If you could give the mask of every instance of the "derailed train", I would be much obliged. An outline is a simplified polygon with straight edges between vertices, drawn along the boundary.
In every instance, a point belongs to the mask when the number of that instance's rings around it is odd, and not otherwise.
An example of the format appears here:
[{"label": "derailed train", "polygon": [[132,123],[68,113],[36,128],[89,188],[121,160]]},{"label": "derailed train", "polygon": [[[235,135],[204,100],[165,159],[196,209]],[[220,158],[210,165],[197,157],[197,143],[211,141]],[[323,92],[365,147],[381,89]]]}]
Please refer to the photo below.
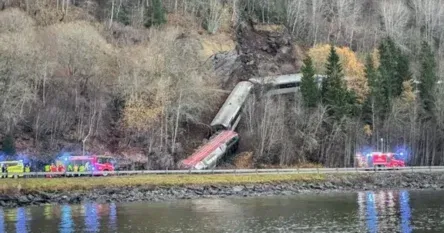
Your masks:
[{"label": "derailed train", "polygon": [[[216,167],[217,163],[227,152],[231,152],[235,150],[240,136],[234,131],[239,123],[241,116],[242,108],[253,90],[262,91],[267,95],[273,95],[295,93],[299,88],[303,74],[293,74],[291,75],[272,76],[261,78],[252,78],[247,81],[242,81],[238,83],[227,98],[210,125],[214,133],[207,143],[202,146],[192,155],[186,159],[180,162],[179,167],[183,169],[211,169]],[[317,75],[316,78],[319,86],[324,76]]]}]

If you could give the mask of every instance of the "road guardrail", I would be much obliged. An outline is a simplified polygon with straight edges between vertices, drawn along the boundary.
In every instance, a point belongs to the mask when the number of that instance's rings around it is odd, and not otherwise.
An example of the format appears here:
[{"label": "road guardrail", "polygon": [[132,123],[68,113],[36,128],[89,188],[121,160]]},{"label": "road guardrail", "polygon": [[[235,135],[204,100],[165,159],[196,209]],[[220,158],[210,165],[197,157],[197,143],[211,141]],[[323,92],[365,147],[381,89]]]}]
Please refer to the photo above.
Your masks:
[{"label": "road guardrail", "polygon": [[444,166],[420,166],[416,167],[381,168],[302,168],[268,169],[224,169],[202,170],[143,170],[121,171],[99,171],[77,172],[40,172],[18,173],[0,173],[0,177],[11,176],[24,177],[28,178],[35,177],[50,177],[65,176],[69,177],[76,176],[100,176],[115,175],[119,176],[126,175],[156,175],[179,174],[232,174],[236,175],[251,174],[326,174],[332,174],[339,173],[343,174],[350,173],[366,173],[389,172],[399,173],[408,172],[444,172]]}]

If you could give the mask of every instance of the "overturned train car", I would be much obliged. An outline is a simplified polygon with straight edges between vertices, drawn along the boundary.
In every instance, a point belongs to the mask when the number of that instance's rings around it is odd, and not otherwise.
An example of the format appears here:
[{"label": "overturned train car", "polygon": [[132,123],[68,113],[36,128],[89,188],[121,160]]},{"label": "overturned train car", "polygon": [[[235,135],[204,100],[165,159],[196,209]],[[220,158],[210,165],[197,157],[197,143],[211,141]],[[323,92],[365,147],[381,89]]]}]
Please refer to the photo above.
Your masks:
[{"label": "overturned train car", "polygon": [[202,146],[194,153],[189,157],[181,161],[179,165],[179,169],[195,169],[199,170],[206,169],[211,169],[215,168],[217,164],[224,155],[234,152],[237,148],[239,137],[237,133],[231,130],[222,130],[212,136],[208,142]]},{"label": "overturned train car", "polygon": [[[179,166],[188,169],[210,169],[215,167],[219,159],[227,152],[233,150],[240,137],[234,131],[239,123],[241,116],[242,108],[253,90],[260,91],[266,95],[278,95],[294,93],[299,89],[302,77],[302,74],[293,74],[291,75],[272,76],[261,78],[252,78],[247,81],[239,82],[232,91],[214,118],[210,125],[214,134],[207,144],[204,145],[188,158],[182,161]],[[324,76],[318,76],[315,77],[319,87]],[[230,135],[227,139],[223,135]]]}]

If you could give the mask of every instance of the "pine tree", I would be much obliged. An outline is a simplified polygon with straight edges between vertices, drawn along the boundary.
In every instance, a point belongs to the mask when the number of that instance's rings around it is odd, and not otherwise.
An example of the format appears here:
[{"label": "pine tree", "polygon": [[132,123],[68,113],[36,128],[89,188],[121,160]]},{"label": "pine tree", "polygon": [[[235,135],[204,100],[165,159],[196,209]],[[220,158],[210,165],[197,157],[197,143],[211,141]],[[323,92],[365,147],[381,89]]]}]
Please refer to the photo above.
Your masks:
[{"label": "pine tree", "polygon": [[15,138],[11,135],[13,134],[7,134],[4,139],[3,142],[2,149],[5,154],[10,155],[15,155],[16,151],[14,139]]},{"label": "pine tree", "polygon": [[379,47],[380,57],[380,65],[378,70],[380,77],[380,83],[384,90],[381,90],[381,94],[386,99],[382,102],[385,103],[385,108],[388,109],[392,100],[395,98],[400,96],[402,92],[403,82],[408,80],[411,78],[411,74],[409,70],[409,60],[396,45],[392,39],[389,37],[384,39],[381,43]]},{"label": "pine tree", "polygon": [[433,111],[435,100],[433,91],[435,87],[437,81],[436,68],[436,61],[433,53],[428,43],[424,41],[421,46],[420,61],[420,76],[419,80],[420,82],[418,87],[420,92],[419,92],[423,108],[429,112]]},{"label": "pine tree", "polygon": [[363,111],[363,117],[365,122],[370,125],[373,125],[373,116],[376,112],[375,111],[374,106],[378,106],[377,102],[379,102],[380,98],[377,98],[381,96],[380,91],[380,86],[378,77],[378,73],[374,66],[374,63],[373,58],[371,54],[369,54],[366,59],[365,68],[365,76],[368,82],[368,84],[370,91],[369,95],[364,104]]},{"label": "pine tree", "polygon": [[408,57],[398,48],[397,47],[396,53],[397,65],[396,69],[397,77],[396,85],[400,86],[401,90],[398,89],[399,91],[395,93],[397,96],[401,95],[402,91],[403,82],[411,80],[412,76],[412,75],[410,71],[410,66]]},{"label": "pine tree", "polygon": [[326,78],[323,83],[321,91],[322,99],[323,104],[329,108],[329,114],[336,117],[338,119],[353,112],[354,102],[356,99],[354,94],[348,92],[343,81],[343,76],[342,67],[339,60],[339,57],[336,52],[334,46],[331,46],[330,53],[327,61],[326,72]]},{"label": "pine tree", "polygon": [[167,22],[166,21],[165,11],[162,4],[162,0],[152,0],[152,15],[150,25],[161,25]]},{"label": "pine tree", "polygon": [[394,81],[397,76],[396,72],[397,66],[396,55],[395,57],[394,50],[395,46],[393,42],[390,38],[386,38],[386,39],[382,41],[379,47],[380,57],[380,61],[379,72],[381,79],[381,85],[384,87],[380,94],[384,97],[384,103],[390,103],[395,96],[394,91],[395,89],[401,89],[401,86],[398,88],[394,85],[395,81]]},{"label": "pine tree", "polygon": [[308,107],[316,107],[317,104],[319,100],[320,95],[319,90],[317,83],[315,79],[315,71],[314,66],[312,60],[310,56],[308,56],[304,61],[304,65],[302,69],[302,74],[301,85],[300,87],[303,100],[305,106]]}]

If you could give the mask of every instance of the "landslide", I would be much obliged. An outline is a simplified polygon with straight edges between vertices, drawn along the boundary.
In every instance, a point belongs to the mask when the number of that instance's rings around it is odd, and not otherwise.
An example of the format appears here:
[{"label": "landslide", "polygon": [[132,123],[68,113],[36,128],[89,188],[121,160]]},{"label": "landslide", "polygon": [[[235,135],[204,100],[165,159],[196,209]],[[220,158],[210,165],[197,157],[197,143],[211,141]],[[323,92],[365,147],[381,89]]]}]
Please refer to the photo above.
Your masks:
[{"label": "landslide", "polygon": [[231,51],[215,54],[213,58],[213,63],[216,74],[220,77],[224,88],[229,89],[233,87],[240,81],[247,80],[252,77],[260,77],[278,75],[290,74],[299,72],[302,62],[302,54],[298,46],[293,43],[291,36],[287,30],[282,25],[261,25],[250,21],[241,23],[236,30],[236,49]]},{"label": "landslide", "polygon": [[[293,42],[290,34],[283,25],[268,25],[258,24],[252,21],[242,23],[237,27],[236,34],[236,48],[231,51],[218,53],[214,55],[213,60],[214,69],[219,78],[221,79],[222,87],[229,92],[238,82],[247,80],[253,77],[261,77],[290,74],[299,73],[302,65],[303,55],[300,48]],[[244,140],[241,140],[241,144],[238,151],[240,155],[226,157],[219,167],[230,168],[239,166],[238,161],[244,160],[252,166],[253,161],[251,157],[245,157],[244,154],[254,151],[254,145],[250,142],[255,140],[242,129],[246,128],[241,120],[238,130]],[[228,93],[221,101],[219,107],[223,105]]]}]

